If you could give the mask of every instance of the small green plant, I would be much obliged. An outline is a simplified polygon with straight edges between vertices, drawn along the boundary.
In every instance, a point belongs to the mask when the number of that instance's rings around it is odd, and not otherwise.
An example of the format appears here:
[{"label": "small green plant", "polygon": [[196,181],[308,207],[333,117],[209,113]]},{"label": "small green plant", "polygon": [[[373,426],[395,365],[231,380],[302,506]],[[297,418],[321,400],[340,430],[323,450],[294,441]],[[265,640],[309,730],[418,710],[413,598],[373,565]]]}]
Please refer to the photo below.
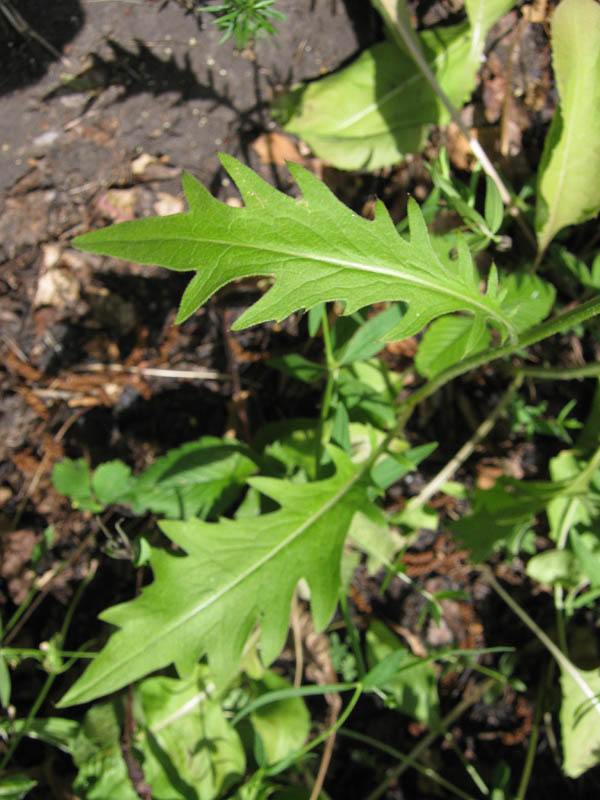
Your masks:
[{"label": "small green plant", "polygon": [[275,0],[228,0],[224,3],[215,3],[198,7],[197,11],[205,11],[217,16],[214,23],[223,34],[219,44],[223,44],[227,39],[233,38],[236,48],[243,49],[252,40],[262,33],[273,35],[278,33],[271,20],[285,21],[286,16],[274,7]]}]

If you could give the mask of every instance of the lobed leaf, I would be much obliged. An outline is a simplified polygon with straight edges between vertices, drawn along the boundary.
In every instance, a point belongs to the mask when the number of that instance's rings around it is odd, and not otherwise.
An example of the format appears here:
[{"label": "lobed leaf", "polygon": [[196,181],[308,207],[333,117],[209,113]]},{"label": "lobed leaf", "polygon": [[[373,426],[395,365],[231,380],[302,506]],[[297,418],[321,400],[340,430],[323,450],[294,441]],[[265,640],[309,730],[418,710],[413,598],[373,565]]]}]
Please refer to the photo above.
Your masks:
[{"label": "lobed leaf", "polygon": [[200,520],[163,521],[160,528],[187,556],[155,550],[150,557],[155,579],[135,600],[109,608],[100,618],[120,628],[60,702],[61,706],[85,702],[115,690],[173,662],[181,673],[186,675],[201,656],[207,653],[212,675],[222,685],[233,673],[252,627],[260,621],[262,660],[268,665],[278,654],[285,640],[292,596],[299,579],[305,578],[310,588],[312,610],[316,628],[321,629],[327,624],[335,607],[340,580],[340,560],[344,540],[355,511],[368,506],[366,490],[356,482],[354,465],[341,451],[330,448],[336,471],[332,478],[308,484],[297,484],[269,478],[250,478],[251,485],[280,504],[280,510],[258,517],[207,523]]},{"label": "lobed leaf", "polygon": [[188,213],[123,223],[76,238],[75,245],[86,250],[177,270],[197,272],[183,295],[177,321],[184,321],[221,287],[234,280],[248,276],[272,275],[275,285],[240,317],[232,327],[236,329],[274,319],[279,321],[298,310],[310,308],[324,301],[344,301],[347,315],[374,302],[404,300],[409,306],[404,318],[385,335],[386,340],[406,338],[422,329],[433,318],[456,311],[468,311],[478,322],[490,321],[512,336],[514,329],[501,307],[492,274],[486,295],[481,294],[470,258],[460,258],[456,270],[444,265],[434,251],[421,213],[415,201],[409,203],[410,242],[399,236],[382,202],[378,202],[374,221],[363,219],[344,206],[315,176],[297,165],[288,165],[304,196],[299,200],[283,195],[231,156],[221,155],[221,161],[242,194],[246,208],[236,209],[220,203],[189,175],[184,176],[184,186],[190,208]]}]

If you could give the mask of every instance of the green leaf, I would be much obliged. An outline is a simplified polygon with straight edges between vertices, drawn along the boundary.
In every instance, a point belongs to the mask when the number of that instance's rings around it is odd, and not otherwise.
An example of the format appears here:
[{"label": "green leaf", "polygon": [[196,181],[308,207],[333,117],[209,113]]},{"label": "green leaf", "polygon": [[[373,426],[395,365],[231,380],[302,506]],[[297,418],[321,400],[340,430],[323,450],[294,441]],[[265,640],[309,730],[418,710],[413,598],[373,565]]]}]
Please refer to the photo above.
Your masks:
[{"label": "green leaf", "polygon": [[120,460],[114,460],[100,465],[94,472],[92,479],[92,487],[96,497],[103,506],[107,506],[119,502],[123,494],[127,492],[132,483],[131,469]]},{"label": "green leaf", "polygon": [[368,662],[371,668],[363,680],[365,690],[383,689],[391,693],[398,709],[431,727],[436,727],[440,722],[439,704],[437,688],[437,672],[433,663],[414,656],[382,622],[373,621],[366,634]]},{"label": "green leaf", "polygon": [[[370,47],[347,67],[324,78],[304,85],[277,99],[272,107],[272,114],[285,130],[305,140],[316,154],[338,168],[350,170],[371,170],[396,163],[406,154],[421,151],[430,124],[444,124],[449,118],[448,112],[410,55],[389,41]],[[468,100],[474,84],[475,72],[468,60],[470,50],[469,25],[463,24],[418,34],[424,56],[446,93],[457,106]]]},{"label": "green leaf", "polygon": [[172,518],[204,517],[210,512],[217,514],[224,510],[236,499],[246,480],[255,471],[256,466],[247,447],[234,440],[223,440],[216,437],[206,436],[195,442],[189,442],[178,448],[171,450],[158,460],[138,477],[129,492],[121,498],[121,502],[129,502],[135,514],[141,514],[148,510]]},{"label": "green leaf", "polygon": [[[267,765],[273,764],[285,758],[301,748],[310,733],[310,716],[302,697],[289,697],[260,707],[253,711],[250,716],[253,727],[259,734],[264,748]],[[263,693],[291,687],[284,678],[269,670],[265,672],[260,680],[254,682],[254,687]]]},{"label": "green leaf", "polygon": [[565,226],[580,223],[595,216],[600,209],[600,74],[600,7],[595,0],[562,0],[551,19],[553,65],[560,101],[545,142],[538,178],[535,224],[540,252],[544,251],[556,233]]},{"label": "green leaf", "polygon": [[11,680],[9,668],[2,653],[0,651],[0,703],[3,708],[7,708],[10,702],[11,692]]},{"label": "green leaf", "polygon": [[404,311],[399,305],[395,305],[372,317],[361,324],[343,348],[339,360],[339,365],[347,365],[357,361],[362,361],[370,359],[382,350],[385,345],[382,341],[388,332],[401,323]]},{"label": "green leaf", "polygon": [[19,719],[12,721],[1,728],[3,735],[12,735],[22,733],[29,738],[45,742],[66,752],[72,752],[74,742],[78,734],[80,726],[77,721],[66,718],[51,717],[30,720],[24,719]]},{"label": "green leaf", "polygon": [[436,255],[417,203],[409,202],[410,243],[399,236],[383,204],[378,202],[374,221],[363,219],[339,202],[317,178],[296,164],[288,165],[304,196],[299,201],[280,193],[231,156],[221,155],[222,163],[242,193],[246,208],[236,209],[217,201],[189,175],[184,176],[184,186],[190,207],[190,213],[126,222],[76,238],[75,245],[90,251],[196,273],[183,296],[177,320],[184,321],[221,287],[236,279],[253,275],[274,275],[274,286],[234,323],[235,330],[272,319],[280,321],[293,312],[326,301],[344,301],[346,314],[375,302],[402,300],[409,304],[405,318],[385,335],[386,340],[401,339],[416,333],[435,317],[460,310],[468,311],[477,319],[489,320],[511,334],[511,325],[501,310],[492,280],[485,295],[481,294],[470,259],[458,262],[458,271],[446,268]]},{"label": "green leaf", "polygon": [[448,366],[458,363],[467,356],[488,347],[490,342],[490,332],[485,326],[477,329],[470,318],[455,316],[447,316],[435,320],[429,327],[423,336],[415,360],[415,365],[420,374],[425,377],[432,378],[441,372]]},{"label": "green leaf", "polygon": [[52,474],[52,482],[57,491],[68,497],[74,507],[95,512],[101,511],[103,506],[97,502],[92,493],[91,474],[85,459],[81,458],[76,460],[66,459],[54,466]]},{"label": "green leaf", "polygon": [[0,800],[23,800],[31,789],[37,786],[37,781],[31,779],[25,775],[16,774],[12,775],[0,776]]},{"label": "green leaf", "polygon": [[73,785],[74,792],[89,800],[109,800],[114,797],[123,800],[139,800],[139,796],[132,785],[120,746],[120,726],[115,703],[106,703],[91,708],[87,713],[73,746],[72,757],[79,771]]},{"label": "green leaf", "polygon": [[496,233],[500,228],[502,224],[504,215],[504,205],[498,187],[492,178],[486,174],[486,184],[485,207],[484,214],[487,225],[489,229],[492,233]]},{"label": "green leaf", "polygon": [[[598,546],[594,549],[588,547],[583,536],[577,533],[576,529],[572,527],[569,532],[573,552],[578,562],[580,570],[588,579],[592,587],[600,587],[600,555]],[[597,537],[594,537],[597,545],[599,545]]]},{"label": "green leaf", "polygon": [[600,762],[600,670],[596,669],[591,671],[576,670],[593,694],[583,691],[582,686],[567,670],[561,670],[561,681],[562,699],[560,715],[563,755],[563,771],[569,778],[576,778]]},{"label": "green leaf", "polygon": [[161,522],[162,530],[186,555],[153,550],[151,561],[155,579],[135,600],[110,608],[100,618],[119,627],[103,650],[61,701],[62,706],[85,702],[126,685],[144,675],[173,663],[185,675],[203,654],[207,654],[214,679],[221,685],[235,672],[244,645],[255,622],[261,623],[261,652],[264,663],[269,665],[281,650],[285,639],[292,596],[299,579],[305,578],[310,588],[312,612],[317,630],[327,625],[335,607],[340,580],[339,567],[343,543],[354,512],[368,505],[365,489],[356,481],[354,465],[340,450],[329,448],[337,471],[332,478],[304,485],[268,478],[253,478],[248,482],[281,505],[279,510],[254,518],[207,523],[199,520]]},{"label": "green leaf", "polygon": [[527,564],[526,572],[529,577],[543,584],[553,586],[558,584],[570,587],[577,586],[581,579],[581,570],[574,556],[570,551],[562,549],[553,549],[536,555],[531,558]]},{"label": "green leaf", "polygon": [[327,371],[325,366],[308,360],[298,353],[293,353],[267,360],[268,365],[276,369],[289,376],[306,383],[312,383],[324,377]]},{"label": "green leaf", "polygon": [[163,676],[148,679],[142,682],[137,690],[143,722],[139,727],[134,738],[135,747],[141,751],[145,782],[152,786],[153,800],[187,800],[191,798],[219,798],[242,778],[245,770],[245,756],[239,736],[227,720],[218,701],[210,697],[210,685],[206,686],[201,676],[207,670],[196,669],[187,680],[179,680]]},{"label": "green leaf", "polygon": [[476,491],[473,506],[473,512],[451,525],[452,532],[471,552],[473,562],[480,563],[488,559],[499,546],[507,547],[513,551],[518,547],[520,537],[526,533],[538,513],[542,511],[552,499],[562,494],[566,490],[563,485],[549,482],[519,481],[504,477],[499,479],[491,489]]},{"label": "green leaf", "polygon": [[480,63],[480,58],[484,51],[486,37],[488,32],[495,22],[512,8],[515,4],[514,0],[465,0],[465,7],[471,26],[471,46],[469,60],[477,69]]},{"label": "green leaf", "polygon": [[546,317],[552,308],[554,303],[556,292],[552,285],[535,274],[525,273],[511,273],[502,276],[501,281],[502,288],[505,294],[501,302],[502,309],[510,319],[517,331],[522,332],[535,325]]}]

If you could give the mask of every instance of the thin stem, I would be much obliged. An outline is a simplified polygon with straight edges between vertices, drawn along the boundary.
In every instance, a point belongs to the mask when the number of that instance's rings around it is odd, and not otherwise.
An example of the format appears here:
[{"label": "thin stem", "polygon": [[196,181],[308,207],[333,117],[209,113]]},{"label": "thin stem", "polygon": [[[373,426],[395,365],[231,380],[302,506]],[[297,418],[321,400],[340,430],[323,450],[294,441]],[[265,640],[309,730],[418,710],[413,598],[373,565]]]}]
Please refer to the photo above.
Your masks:
[{"label": "thin stem", "polygon": [[371,0],[382,16],[394,38],[401,48],[406,49],[448,111],[452,119],[456,124],[467,141],[472,151],[480,162],[484,170],[492,179],[498,188],[504,204],[508,206],[512,204],[511,195],[489,158],[477,140],[472,137],[463,122],[458,111],[452,103],[440,85],[423,54],[406,15],[399,13],[401,4],[394,0]]},{"label": "thin stem", "polygon": [[485,350],[475,354],[448,368],[426,383],[403,402],[393,434],[390,440],[399,434],[417,405],[451,380],[471,370],[495,360],[511,355],[527,347],[588,319],[600,313],[600,295],[597,296],[575,308],[529,329],[522,334],[517,342],[512,342]]},{"label": "thin stem", "polygon": [[600,714],[600,701],[593,689],[587,682],[581,673],[565,655],[562,651],[503,588],[496,579],[488,566],[482,567],[490,584],[495,591],[534,634],[555,659],[561,670],[569,675],[587,699],[595,712]]},{"label": "thin stem", "polygon": [[514,374],[529,377],[535,380],[574,380],[589,377],[595,377],[600,376],[600,361],[592,364],[586,364],[574,367],[525,367],[511,366],[510,371]]},{"label": "thin stem", "polygon": [[519,389],[524,377],[518,374],[513,380],[498,404],[479,426],[473,435],[459,450],[455,455],[445,466],[423,489],[418,496],[411,499],[407,504],[408,509],[418,508],[425,504],[440,488],[447,481],[451,478],[460,467],[471,455],[479,443],[486,437],[510,402],[512,398]]},{"label": "thin stem", "polygon": [[546,670],[544,677],[539,686],[536,701],[536,705],[530,738],[529,739],[526,757],[516,797],[516,800],[525,800],[528,784],[531,776],[539,734],[543,705],[544,697],[550,673],[554,670],[554,665],[552,661]]},{"label": "thin stem", "polygon": [[415,769],[430,780],[432,780],[462,800],[474,800],[472,796],[468,794],[447,780],[433,769],[405,755],[393,747],[371,737],[352,730],[341,728],[338,735],[356,740],[389,755]]},{"label": "thin stem", "polygon": [[[50,690],[55,679],[60,672],[58,671],[49,673],[43,686],[39,694],[30,709],[22,729],[18,733],[12,741],[0,763],[0,773],[5,769],[21,741],[26,734],[31,723],[36,716],[47,695]],[[85,589],[94,576],[96,567],[93,567],[77,589],[66,615],[59,635],[59,639],[61,643],[65,640],[73,614],[78,604]]]},{"label": "thin stem", "polygon": [[[376,800],[384,794],[390,785],[398,779],[411,765],[408,761],[414,761],[444,732],[438,728],[429,732],[413,749],[404,763],[393,769],[374,791],[369,794],[366,800]],[[480,699],[497,682],[493,679],[484,682],[477,687],[443,718],[442,723],[443,728],[448,728],[470,707]]]},{"label": "thin stem", "polygon": [[444,740],[449,743],[452,748],[461,762],[465,770],[482,794],[487,797],[490,793],[487,786],[475,768],[473,764],[470,764],[456,742],[454,737],[450,731],[446,730],[444,733]]},{"label": "thin stem", "polygon": [[316,434],[315,449],[315,477],[319,478],[320,465],[324,447],[326,443],[323,440],[323,433],[324,427],[329,415],[337,377],[337,365],[334,358],[326,304],[323,304],[322,317],[322,333],[325,351],[327,370],[327,381],[321,405],[319,420]]},{"label": "thin stem", "polygon": [[346,629],[349,637],[352,650],[356,660],[359,677],[362,681],[367,671],[359,641],[356,632],[356,628],[351,618],[349,611],[347,597],[342,589],[339,593],[340,599],[340,605],[346,625]]},{"label": "thin stem", "polygon": [[358,684],[353,695],[344,711],[334,725],[324,731],[318,736],[296,752],[291,754],[281,761],[266,770],[265,774],[270,776],[279,774],[291,764],[300,759],[326,739],[335,731],[339,729],[350,715],[362,693],[362,684]]}]

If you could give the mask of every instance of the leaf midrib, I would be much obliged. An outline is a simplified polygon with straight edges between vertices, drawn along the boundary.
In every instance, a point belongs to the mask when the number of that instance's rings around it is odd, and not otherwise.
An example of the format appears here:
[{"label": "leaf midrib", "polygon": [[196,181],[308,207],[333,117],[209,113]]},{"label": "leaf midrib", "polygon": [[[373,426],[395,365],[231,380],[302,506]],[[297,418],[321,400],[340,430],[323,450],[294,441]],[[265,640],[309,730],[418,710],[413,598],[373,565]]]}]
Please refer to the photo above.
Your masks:
[{"label": "leaf midrib", "polygon": [[[342,131],[358,122],[381,107],[397,95],[407,90],[415,83],[422,80],[427,86],[427,82],[423,74],[415,65],[416,70],[415,74],[406,79],[402,84],[395,87],[385,94],[382,98],[375,102],[370,104],[352,117],[343,121],[334,130],[335,133]],[[453,51],[464,44],[464,39],[469,30],[465,30],[464,34],[459,35],[453,44],[439,53],[435,58],[427,62],[432,69],[438,66],[439,62],[447,59]],[[318,132],[317,127],[314,131]]]},{"label": "leaf midrib", "polygon": [[[154,648],[157,639],[164,639],[186,624],[194,617],[204,611],[257,572],[300,536],[338,503],[360,478],[362,473],[358,471],[351,476],[329,500],[325,503],[303,523],[291,532],[288,536],[239,575],[222,588],[200,603],[195,605],[187,614],[181,615],[170,625],[163,629],[161,634],[131,653],[127,659],[122,660],[109,670],[105,670],[101,675],[89,684],[84,693],[88,697],[93,686],[104,683],[111,674],[121,671],[124,665],[143,657],[144,653],[150,648]],[[272,513],[276,514],[285,513],[285,509]]]},{"label": "leaf midrib", "polygon": [[[243,242],[237,242],[208,238],[196,239],[179,235],[176,242],[185,242],[191,245],[220,245],[224,247],[231,247],[242,248],[275,254],[292,258],[302,259],[319,263],[324,263],[343,268],[385,276],[408,283],[416,284],[426,290],[454,298],[482,312],[504,326],[509,331],[514,334],[513,327],[508,318],[496,312],[485,303],[470,295],[456,291],[447,286],[441,286],[434,281],[415,276],[409,273],[390,268],[368,265],[363,262],[354,262],[332,257],[311,255],[306,253],[280,249],[270,245],[254,244]],[[143,243],[157,246],[165,242],[164,236],[159,239],[145,238]],[[252,274],[261,275],[278,275],[275,270],[258,271]],[[126,240],[121,241],[112,239],[110,244],[130,245],[132,241]],[[188,271],[198,271],[198,267],[190,267]]]},{"label": "leaf midrib", "polygon": [[[555,201],[546,223],[547,236],[554,231],[559,208],[565,203],[562,193],[566,178],[570,171],[569,156],[575,133],[580,127],[575,120],[576,114],[571,111],[570,116],[570,124],[565,126],[565,114],[562,113],[564,128],[566,132],[564,155],[561,159],[561,164],[558,174],[557,186],[555,194]],[[571,109],[579,109],[583,106],[578,98],[581,92],[582,81],[576,79],[573,95],[569,104]],[[578,75],[581,68],[580,49],[576,48],[575,60],[576,64],[575,69],[571,71],[571,75]],[[561,97],[562,112],[566,110],[566,104]],[[563,85],[567,87],[568,81],[564,81]],[[585,62],[582,67],[585,68]]]}]

